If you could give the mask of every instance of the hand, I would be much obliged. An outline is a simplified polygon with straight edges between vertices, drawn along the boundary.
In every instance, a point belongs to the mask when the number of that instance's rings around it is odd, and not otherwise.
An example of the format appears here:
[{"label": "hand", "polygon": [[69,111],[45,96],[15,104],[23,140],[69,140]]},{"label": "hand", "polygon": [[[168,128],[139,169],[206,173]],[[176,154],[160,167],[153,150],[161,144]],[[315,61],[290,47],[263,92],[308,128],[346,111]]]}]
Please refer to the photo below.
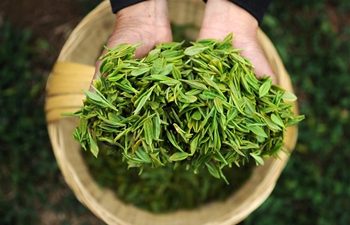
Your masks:
[{"label": "hand", "polygon": [[244,9],[227,0],[208,0],[205,11],[204,17],[198,39],[204,39],[211,38],[223,40],[229,33],[233,33],[234,37],[233,44],[234,48],[239,48],[244,50],[240,54],[247,58],[255,67],[254,71],[257,77],[267,75],[273,78],[273,82],[277,84],[277,78],[268,61],[257,38],[258,24],[256,19]]},{"label": "hand", "polygon": [[[132,5],[121,10],[116,13],[116,23],[112,34],[107,43],[107,47],[112,48],[122,43],[128,43],[132,44],[141,43],[143,44],[137,48],[135,52],[135,57],[140,58],[145,56],[158,44],[172,41],[172,36],[166,0],[151,0]],[[99,69],[102,62],[98,60],[95,66],[95,74],[93,79],[100,76]],[[102,55],[106,53],[106,51],[102,51]],[[91,86],[89,90],[92,90]]]}]

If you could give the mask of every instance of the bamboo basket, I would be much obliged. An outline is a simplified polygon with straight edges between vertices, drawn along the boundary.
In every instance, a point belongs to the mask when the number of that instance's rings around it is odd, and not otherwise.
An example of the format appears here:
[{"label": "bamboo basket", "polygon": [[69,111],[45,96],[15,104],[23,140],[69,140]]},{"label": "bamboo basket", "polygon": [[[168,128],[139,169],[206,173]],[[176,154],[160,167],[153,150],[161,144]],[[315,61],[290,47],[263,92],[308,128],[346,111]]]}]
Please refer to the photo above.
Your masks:
[{"label": "bamboo basket", "polygon": [[[111,12],[109,1],[104,1],[84,18],[72,33],[63,47],[56,63],[47,81],[47,99],[45,107],[48,130],[54,153],[64,178],[78,199],[98,217],[107,224],[130,225],[200,225],[235,224],[243,220],[266,200],[274,188],[277,180],[284,168],[288,160],[288,156],[284,153],[280,153],[280,159],[270,159],[265,161],[265,165],[256,167],[250,179],[224,202],[215,202],[204,205],[194,210],[180,210],[172,213],[162,214],[153,214],[123,203],[115,196],[111,190],[102,188],[92,179],[82,157],[80,144],[73,139],[72,133],[77,125],[77,118],[69,118],[60,116],[61,112],[73,112],[81,108],[85,96],[82,90],[88,88],[94,73],[94,64],[113,29],[115,17]],[[197,0],[168,0],[171,21],[176,24],[192,24],[200,26],[204,10],[204,2]],[[259,31],[259,40],[273,69],[277,75],[281,86],[290,92],[293,92],[291,81],[275,48],[263,31]],[[288,127],[285,139],[285,148],[291,153],[295,145],[297,136],[297,126]],[[297,107],[294,105],[294,113],[297,113]]]}]

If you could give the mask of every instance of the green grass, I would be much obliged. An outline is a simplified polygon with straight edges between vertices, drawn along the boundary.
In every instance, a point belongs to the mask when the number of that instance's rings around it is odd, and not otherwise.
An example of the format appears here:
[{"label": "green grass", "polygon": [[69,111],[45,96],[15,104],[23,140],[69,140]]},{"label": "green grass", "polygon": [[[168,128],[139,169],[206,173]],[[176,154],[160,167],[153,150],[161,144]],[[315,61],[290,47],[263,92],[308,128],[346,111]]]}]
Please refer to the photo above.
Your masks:
[{"label": "green grass", "polygon": [[[262,27],[276,46],[292,79],[299,101],[300,114],[305,114],[306,118],[299,126],[299,141],[272,194],[267,201],[240,224],[273,224],[280,225],[290,224],[345,225],[350,222],[348,210],[350,206],[350,176],[348,163],[350,159],[350,121],[349,117],[350,101],[350,70],[349,66],[350,32],[350,24],[349,20],[350,6],[346,0],[320,1],[273,1],[263,22]],[[46,77],[34,70],[38,51],[45,46],[45,42],[36,42],[28,31],[18,31],[12,28],[9,23],[5,23],[0,29],[0,153],[0,224],[39,224],[41,212],[49,210],[67,216],[56,223],[71,224],[70,218],[79,218],[80,224],[92,224],[91,213],[78,202],[63,181],[52,152],[47,133],[43,108],[45,99],[44,90]],[[338,15],[329,14],[330,9],[335,9]],[[60,196],[55,200],[54,195]]]}]

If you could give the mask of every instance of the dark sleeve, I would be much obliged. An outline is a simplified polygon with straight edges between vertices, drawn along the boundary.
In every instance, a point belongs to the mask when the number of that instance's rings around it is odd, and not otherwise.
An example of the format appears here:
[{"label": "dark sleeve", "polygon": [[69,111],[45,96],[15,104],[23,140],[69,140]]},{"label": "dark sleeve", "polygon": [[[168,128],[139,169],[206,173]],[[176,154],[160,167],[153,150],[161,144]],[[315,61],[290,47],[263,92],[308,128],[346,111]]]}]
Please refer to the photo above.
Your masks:
[{"label": "dark sleeve", "polygon": [[[268,7],[269,3],[270,5],[271,0],[228,0],[234,3],[243,8],[256,18],[259,24],[262,22],[263,16]],[[131,5],[141,2],[146,0],[110,0],[112,11],[115,13],[120,10]],[[204,0],[205,3],[208,0]]]},{"label": "dark sleeve", "polygon": [[147,0],[110,0],[110,2],[113,13],[115,13],[120,10],[131,5],[141,2],[145,1]]},{"label": "dark sleeve", "polygon": [[[236,4],[244,9],[257,19],[258,23],[261,24],[263,17],[264,14],[267,9],[269,4],[270,4],[271,0],[228,0],[230,1],[235,4]],[[204,0],[205,2],[208,0]]]}]

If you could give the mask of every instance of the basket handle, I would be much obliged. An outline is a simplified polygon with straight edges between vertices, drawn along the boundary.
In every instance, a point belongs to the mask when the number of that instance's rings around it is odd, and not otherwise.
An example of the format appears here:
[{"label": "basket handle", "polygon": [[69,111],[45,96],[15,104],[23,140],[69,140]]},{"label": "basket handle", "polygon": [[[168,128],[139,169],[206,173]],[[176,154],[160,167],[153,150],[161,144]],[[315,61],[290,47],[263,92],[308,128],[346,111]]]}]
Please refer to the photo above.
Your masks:
[{"label": "basket handle", "polygon": [[48,123],[55,120],[62,119],[61,113],[66,112],[74,112],[80,109],[83,105],[83,99],[85,99],[85,95],[83,91],[88,89],[94,75],[95,67],[78,63],[70,62],[57,61],[54,66],[52,71],[49,76],[46,87],[46,101],[45,105],[46,119]]}]

